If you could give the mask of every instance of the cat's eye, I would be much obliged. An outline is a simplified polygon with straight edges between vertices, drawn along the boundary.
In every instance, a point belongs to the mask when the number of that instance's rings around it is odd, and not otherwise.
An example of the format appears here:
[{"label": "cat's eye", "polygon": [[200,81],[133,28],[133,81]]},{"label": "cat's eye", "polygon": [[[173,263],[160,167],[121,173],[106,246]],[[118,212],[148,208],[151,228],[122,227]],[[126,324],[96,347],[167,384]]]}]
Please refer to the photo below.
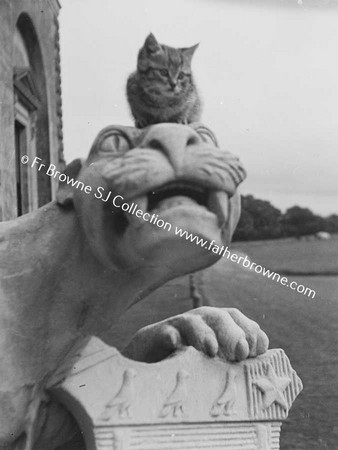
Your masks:
[{"label": "cat's eye", "polygon": [[180,72],[178,76],[178,79],[181,80],[184,78],[185,74],[182,72]]},{"label": "cat's eye", "polygon": [[161,75],[164,76],[168,76],[169,74],[167,69],[161,69],[160,72]]}]

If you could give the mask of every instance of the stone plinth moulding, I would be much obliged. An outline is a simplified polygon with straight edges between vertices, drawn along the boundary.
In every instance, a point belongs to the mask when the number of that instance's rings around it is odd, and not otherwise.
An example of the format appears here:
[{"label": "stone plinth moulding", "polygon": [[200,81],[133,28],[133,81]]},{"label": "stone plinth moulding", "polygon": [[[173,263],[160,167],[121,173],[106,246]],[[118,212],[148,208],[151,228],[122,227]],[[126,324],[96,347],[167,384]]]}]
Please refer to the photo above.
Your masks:
[{"label": "stone plinth moulding", "polygon": [[215,449],[278,450],[279,446],[280,428],[294,400],[302,389],[302,384],[282,349],[270,350],[261,356],[238,363],[232,363],[216,358],[209,358],[191,347],[159,363],[148,364],[126,359],[115,349],[106,345],[96,338],[92,338],[87,345],[65,379],[51,388],[56,398],[67,406],[76,418],[84,434],[87,450],[104,450]]}]

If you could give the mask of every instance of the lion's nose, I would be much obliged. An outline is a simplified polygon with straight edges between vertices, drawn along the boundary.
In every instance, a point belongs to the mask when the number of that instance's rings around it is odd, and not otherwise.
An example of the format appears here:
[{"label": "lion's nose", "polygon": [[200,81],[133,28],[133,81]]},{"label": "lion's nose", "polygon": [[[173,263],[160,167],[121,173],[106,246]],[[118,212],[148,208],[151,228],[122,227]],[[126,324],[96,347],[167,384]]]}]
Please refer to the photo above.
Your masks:
[{"label": "lion's nose", "polygon": [[149,148],[163,152],[170,161],[176,172],[179,172],[183,165],[186,151],[188,146],[197,144],[200,140],[199,135],[189,126],[174,124],[165,123],[167,124],[158,124],[150,128],[141,146],[144,147]]}]

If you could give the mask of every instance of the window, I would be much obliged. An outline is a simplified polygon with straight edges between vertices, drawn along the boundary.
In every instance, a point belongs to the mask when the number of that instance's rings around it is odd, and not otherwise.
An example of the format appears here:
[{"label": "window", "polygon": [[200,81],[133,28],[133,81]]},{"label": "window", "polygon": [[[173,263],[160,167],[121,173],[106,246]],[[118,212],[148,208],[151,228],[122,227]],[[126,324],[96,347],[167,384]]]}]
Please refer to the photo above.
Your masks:
[{"label": "window", "polygon": [[34,210],[38,207],[38,190],[37,175],[35,171],[31,169],[29,165],[25,165],[21,163],[21,157],[26,154],[31,162],[36,155],[36,143],[35,134],[37,113],[39,108],[40,103],[39,98],[31,72],[28,54],[23,39],[18,30],[16,30],[14,38],[14,67],[13,71],[14,97],[14,121],[15,143],[16,175],[17,211],[18,216]]}]

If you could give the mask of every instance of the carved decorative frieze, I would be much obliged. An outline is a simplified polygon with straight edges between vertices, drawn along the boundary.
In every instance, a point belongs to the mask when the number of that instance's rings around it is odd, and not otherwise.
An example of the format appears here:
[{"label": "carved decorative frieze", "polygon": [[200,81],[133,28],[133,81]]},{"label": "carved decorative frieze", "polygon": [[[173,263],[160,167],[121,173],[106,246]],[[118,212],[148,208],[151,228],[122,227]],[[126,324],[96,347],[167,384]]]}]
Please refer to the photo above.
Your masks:
[{"label": "carved decorative frieze", "polygon": [[184,370],[178,370],[176,378],[176,384],[174,389],[165,401],[159,417],[169,417],[179,418],[185,416],[184,405],[188,395],[188,383],[189,373]]},{"label": "carved decorative frieze", "polygon": [[282,349],[278,349],[268,353],[264,359],[260,358],[256,358],[253,362],[249,361],[245,363],[246,384],[248,395],[249,417],[253,419],[271,420],[276,419],[280,420],[286,418],[289,410],[294,400],[302,389],[302,384],[296,373],[292,368],[288,359]]},{"label": "carved decorative frieze", "polygon": [[232,363],[216,358],[208,358],[191,347],[159,363],[149,364],[129,360],[96,338],[92,338],[84,349],[67,378],[52,388],[55,394],[73,413],[84,431],[88,450],[129,450],[158,450],[166,448],[184,450],[189,448],[208,449],[219,448],[235,450],[245,448],[253,450],[278,450],[281,421],[286,418],[289,408],[302,388],[301,382],[282,349],[270,350],[263,355],[237,363]]},{"label": "carved decorative frieze", "polygon": [[218,417],[222,415],[227,416],[234,414],[234,408],[236,401],[238,397],[237,386],[235,381],[237,374],[235,370],[229,370],[226,374],[226,379],[224,388],[220,396],[214,403],[210,412],[211,416]]},{"label": "carved decorative frieze", "polygon": [[130,406],[136,394],[135,389],[134,383],[134,379],[138,373],[133,369],[129,368],[124,371],[122,383],[120,388],[115,396],[109,401],[105,407],[105,410],[101,418],[103,420],[109,420],[111,414],[113,414],[116,412],[119,418],[130,418],[131,416]]}]

